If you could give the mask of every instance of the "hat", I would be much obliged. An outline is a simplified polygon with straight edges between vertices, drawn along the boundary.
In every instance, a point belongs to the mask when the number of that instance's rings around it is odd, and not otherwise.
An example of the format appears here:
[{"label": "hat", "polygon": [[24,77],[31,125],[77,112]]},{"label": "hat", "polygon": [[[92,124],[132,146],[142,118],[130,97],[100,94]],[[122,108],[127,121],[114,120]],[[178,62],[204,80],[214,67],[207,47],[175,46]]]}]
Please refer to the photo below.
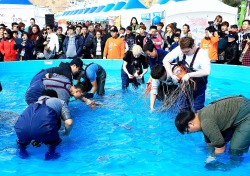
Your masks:
[{"label": "hat", "polygon": [[79,66],[79,70],[83,70],[82,66],[83,68],[83,61],[82,60],[78,58],[74,58],[74,60],[73,58],[70,64],[72,65],[75,64],[78,68]]},{"label": "hat", "polygon": [[126,30],[132,31],[132,27],[131,26],[127,26]]},{"label": "hat", "polygon": [[238,25],[234,24],[235,25],[231,25],[231,28],[237,28],[238,30]]},{"label": "hat", "polygon": [[238,33],[236,32],[231,32],[230,30],[229,34],[225,35],[229,38],[235,38],[233,39],[238,40]]},{"label": "hat", "polygon": [[68,28],[69,29],[75,30],[75,27],[73,25],[69,25]]},{"label": "hat", "polygon": [[5,29],[7,26],[6,25],[2,23],[3,24],[0,24],[1,27],[2,25]]},{"label": "hat", "polygon": [[118,32],[118,30],[116,26],[112,26],[110,29],[110,31],[114,32]]}]

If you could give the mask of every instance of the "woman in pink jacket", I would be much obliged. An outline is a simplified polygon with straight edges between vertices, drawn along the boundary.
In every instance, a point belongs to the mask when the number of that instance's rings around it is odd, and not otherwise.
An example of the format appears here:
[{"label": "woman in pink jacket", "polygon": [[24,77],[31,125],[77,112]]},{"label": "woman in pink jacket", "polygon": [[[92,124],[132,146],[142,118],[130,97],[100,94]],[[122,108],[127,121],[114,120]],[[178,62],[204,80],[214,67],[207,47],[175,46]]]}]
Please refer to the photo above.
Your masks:
[{"label": "woman in pink jacket", "polygon": [[0,51],[4,56],[4,62],[11,61],[16,61],[17,53],[17,51],[14,46],[15,46],[15,40],[14,40],[12,31],[10,29],[6,29],[4,32],[4,38],[0,43]]}]

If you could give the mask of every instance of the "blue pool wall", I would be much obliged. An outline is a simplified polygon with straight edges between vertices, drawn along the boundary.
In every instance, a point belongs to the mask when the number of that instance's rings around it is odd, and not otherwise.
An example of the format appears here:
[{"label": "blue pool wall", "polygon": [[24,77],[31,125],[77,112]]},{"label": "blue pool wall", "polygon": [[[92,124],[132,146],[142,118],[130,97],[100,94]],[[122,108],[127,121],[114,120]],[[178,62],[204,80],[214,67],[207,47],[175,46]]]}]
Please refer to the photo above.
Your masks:
[{"label": "blue pool wall", "polygon": [[[6,62],[1,62],[0,65],[0,73],[2,77],[4,74],[17,73],[28,73],[30,72],[35,73],[39,71],[44,68],[44,69],[57,66],[62,62],[69,62],[71,61],[66,59],[62,59],[60,60],[48,60],[28,61]],[[211,72],[210,76],[214,78],[233,80],[244,79],[245,82],[249,82],[250,84],[250,67],[243,66],[227,65],[215,64],[211,64]],[[107,70],[120,70],[123,62],[122,60],[105,60],[91,59],[87,59],[82,61],[86,64],[88,64],[93,62],[99,64],[105,68]]]}]

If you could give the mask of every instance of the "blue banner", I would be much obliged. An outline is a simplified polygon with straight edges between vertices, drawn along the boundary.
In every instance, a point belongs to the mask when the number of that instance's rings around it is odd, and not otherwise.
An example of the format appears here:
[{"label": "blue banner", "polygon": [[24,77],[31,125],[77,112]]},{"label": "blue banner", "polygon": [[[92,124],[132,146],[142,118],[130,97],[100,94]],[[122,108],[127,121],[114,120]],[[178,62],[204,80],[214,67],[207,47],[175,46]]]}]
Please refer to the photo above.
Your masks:
[{"label": "blue banner", "polygon": [[160,11],[162,12],[153,12],[153,19],[155,16],[159,16],[161,19],[165,19],[165,11]]},{"label": "blue banner", "polygon": [[151,14],[149,13],[145,13],[147,14],[141,14],[141,20],[147,21],[145,20],[151,20]]}]

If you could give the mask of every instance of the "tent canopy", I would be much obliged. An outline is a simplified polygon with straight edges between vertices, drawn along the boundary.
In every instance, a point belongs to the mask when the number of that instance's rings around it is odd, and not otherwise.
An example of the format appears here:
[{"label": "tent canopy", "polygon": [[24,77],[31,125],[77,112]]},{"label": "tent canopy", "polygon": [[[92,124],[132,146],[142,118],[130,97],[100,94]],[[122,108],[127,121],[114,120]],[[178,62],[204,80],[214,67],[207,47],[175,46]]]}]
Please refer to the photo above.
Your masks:
[{"label": "tent canopy", "polygon": [[130,9],[137,9],[135,8],[143,9],[147,9],[147,7],[146,7],[138,0],[129,0],[126,5],[124,5],[122,9],[127,9],[125,10]]},{"label": "tent canopy", "polygon": [[32,5],[32,3],[28,0],[0,0],[0,4],[12,4],[27,5]]},{"label": "tent canopy", "polygon": [[104,8],[103,9],[101,12],[107,12],[111,10],[115,5],[114,3],[111,3],[109,4]]},{"label": "tent canopy", "polygon": [[98,7],[93,7],[87,12],[89,13],[93,13]]},{"label": "tent canopy", "polygon": [[[204,0],[190,0],[178,2],[177,1],[177,0],[173,2],[171,1],[167,2],[165,7],[166,9],[166,16],[170,16],[180,14],[195,12],[215,12],[220,13],[237,14],[237,8],[229,6],[220,1],[216,0],[208,0],[210,1]],[[195,4],[195,6],[192,6],[190,7],[190,4]],[[177,8],[172,8],[173,6]],[[202,7],[206,7],[207,8],[202,8]],[[173,4],[177,3],[176,4],[176,5]],[[187,8],[187,7],[189,7],[191,8]]]},{"label": "tent canopy", "polygon": [[94,13],[98,13],[104,9],[102,8],[106,7],[103,5],[101,6],[99,6],[94,12]]},{"label": "tent canopy", "polygon": [[117,3],[116,4],[112,9],[114,11],[120,10],[121,9],[125,6],[126,2],[121,1]]}]

